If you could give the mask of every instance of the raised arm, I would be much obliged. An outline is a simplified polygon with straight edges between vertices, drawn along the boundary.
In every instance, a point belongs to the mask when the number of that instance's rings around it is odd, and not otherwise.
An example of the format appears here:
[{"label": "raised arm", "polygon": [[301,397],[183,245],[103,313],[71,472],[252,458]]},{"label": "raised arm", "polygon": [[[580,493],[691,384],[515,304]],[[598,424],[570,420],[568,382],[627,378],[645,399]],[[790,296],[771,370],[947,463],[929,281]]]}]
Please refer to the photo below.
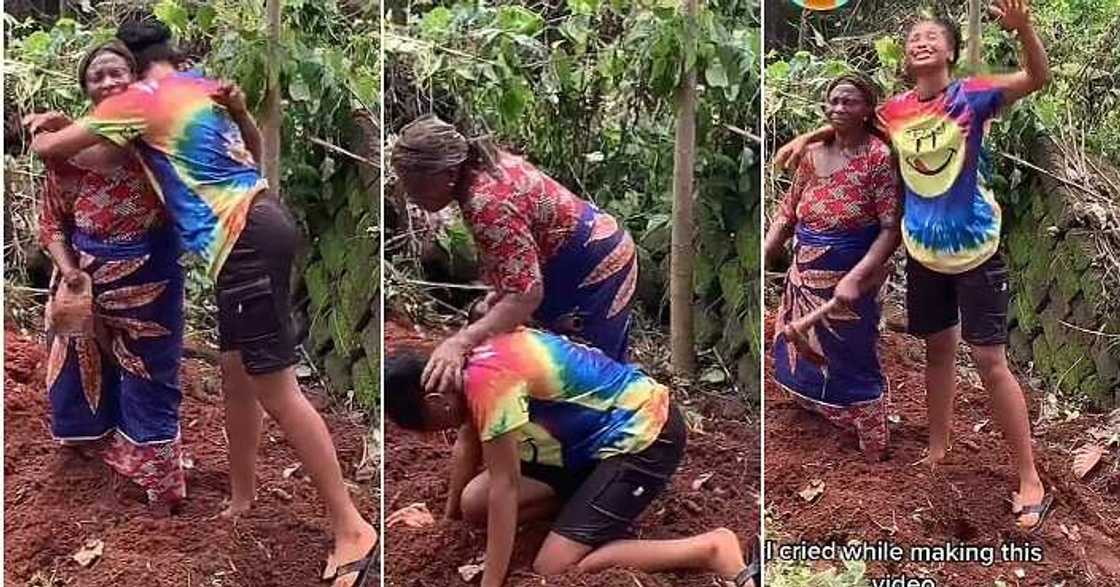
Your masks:
[{"label": "raised arm", "polygon": [[511,560],[516,536],[518,512],[518,498],[520,478],[520,464],[517,438],[515,434],[507,433],[483,444],[483,452],[490,479],[488,502],[487,544],[485,555],[486,564],[481,583],[481,587],[501,587],[505,580]]},{"label": "raised arm", "polygon": [[225,108],[239,128],[244,142],[247,149],[253,157],[258,167],[263,162],[263,139],[260,131],[247,107],[244,93],[237,84],[223,81],[218,88],[211,94],[211,98],[217,103]]},{"label": "raised arm", "polygon": [[1022,69],[1013,73],[995,75],[987,78],[1003,91],[1003,106],[1009,106],[1017,100],[1041,89],[1049,82],[1051,76],[1049,62],[1046,50],[1032,24],[1028,0],[997,0],[990,9],[991,14],[998,19],[1001,26],[1006,30],[1015,31],[1019,37],[1022,48]]}]

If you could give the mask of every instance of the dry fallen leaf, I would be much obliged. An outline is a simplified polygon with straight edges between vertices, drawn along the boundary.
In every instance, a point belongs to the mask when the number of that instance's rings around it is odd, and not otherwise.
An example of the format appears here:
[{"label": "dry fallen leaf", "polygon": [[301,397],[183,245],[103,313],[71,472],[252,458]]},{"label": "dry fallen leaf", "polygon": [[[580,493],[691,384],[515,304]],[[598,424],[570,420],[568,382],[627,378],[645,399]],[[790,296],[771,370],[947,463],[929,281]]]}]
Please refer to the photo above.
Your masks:
[{"label": "dry fallen leaf", "polygon": [[990,421],[991,420],[986,419],[981,422],[973,426],[973,430],[975,433],[979,433]]},{"label": "dry fallen leaf", "polygon": [[708,472],[701,475],[692,483],[691,487],[693,491],[697,491],[701,489],[707,481],[708,481],[713,477],[714,473]]},{"label": "dry fallen leaf", "polygon": [[276,496],[283,501],[292,501],[293,497],[292,495],[282,489],[274,487],[275,488],[271,488],[271,492]]},{"label": "dry fallen leaf", "polygon": [[1071,527],[1073,528],[1068,527],[1063,523],[1059,525],[1059,528],[1064,535],[1072,542],[1076,542],[1080,541],[1080,533],[1079,528],[1076,524]]},{"label": "dry fallen leaf", "polygon": [[482,574],[484,570],[484,563],[477,564],[468,564],[458,567],[458,572],[462,580],[469,583]]},{"label": "dry fallen leaf", "polygon": [[83,567],[89,567],[104,554],[104,544],[102,540],[98,539],[86,540],[85,546],[72,556],[74,560]]},{"label": "dry fallen leaf", "polygon": [[435,520],[425,503],[413,503],[392,513],[386,520],[386,527],[390,528],[398,524],[402,524],[408,527],[418,528],[430,526],[435,524]]},{"label": "dry fallen leaf", "polygon": [[298,471],[301,467],[301,463],[297,463],[285,468],[282,473],[283,478],[289,478]]},{"label": "dry fallen leaf", "polygon": [[812,502],[819,498],[823,492],[825,487],[823,480],[818,479],[814,479],[809,482],[810,483],[799,492],[799,496],[807,502]]},{"label": "dry fallen leaf", "polygon": [[1096,444],[1091,444],[1082,447],[1075,452],[1072,469],[1073,474],[1079,479],[1084,478],[1099,462],[1105,451],[1103,446]]}]

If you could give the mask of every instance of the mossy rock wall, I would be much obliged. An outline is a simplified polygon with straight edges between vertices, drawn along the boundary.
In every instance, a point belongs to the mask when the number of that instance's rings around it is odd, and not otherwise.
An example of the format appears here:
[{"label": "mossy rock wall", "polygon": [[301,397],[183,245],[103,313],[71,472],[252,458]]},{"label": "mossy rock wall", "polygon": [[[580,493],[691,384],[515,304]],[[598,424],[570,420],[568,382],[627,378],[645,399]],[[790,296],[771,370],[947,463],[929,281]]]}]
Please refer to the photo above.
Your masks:
[{"label": "mossy rock wall", "polygon": [[[1087,399],[1102,409],[1120,405],[1120,347],[1113,339],[1093,333],[1120,333],[1120,312],[1116,302],[1120,297],[1120,283],[1108,283],[1102,267],[1095,262],[1092,228],[1078,225],[1071,208],[1078,199],[1072,188],[1044,174],[1022,185],[1017,210],[1005,210],[1008,228],[1003,248],[1011,268],[1010,338],[1009,349],[1012,360],[1025,370],[1033,365],[1033,373],[1043,378],[1056,391],[1065,395]],[[1047,170],[1064,169],[1060,152],[1047,141],[1040,141],[1031,154],[1035,164]]]},{"label": "mossy rock wall", "polygon": [[[309,331],[305,347],[326,378],[332,393],[344,396],[352,393],[361,406],[372,414],[379,411],[379,385],[381,331],[379,205],[379,172],[371,167],[346,158],[340,158],[337,172],[323,186],[323,197],[330,212],[308,220],[312,243],[307,262],[302,269],[308,302],[305,310]],[[353,152],[373,161],[378,160],[379,131],[372,120],[362,117],[356,119],[355,137],[350,147]]]}]

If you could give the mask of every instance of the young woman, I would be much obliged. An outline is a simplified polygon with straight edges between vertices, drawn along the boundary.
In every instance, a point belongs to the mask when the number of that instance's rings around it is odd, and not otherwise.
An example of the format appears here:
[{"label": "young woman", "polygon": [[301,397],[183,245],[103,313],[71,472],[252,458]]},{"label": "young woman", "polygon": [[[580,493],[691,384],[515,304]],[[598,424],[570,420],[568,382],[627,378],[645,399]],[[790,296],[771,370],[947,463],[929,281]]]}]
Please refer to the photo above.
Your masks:
[{"label": "young woman", "polygon": [[[1008,271],[999,253],[1000,211],[980,166],[981,145],[988,121],[1019,99],[1042,88],[1050,78],[1046,51],[1032,26],[1027,0],[997,0],[991,11],[1005,29],[1016,32],[1023,47],[1024,68],[1013,73],[954,80],[951,74],[960,52],[960,35],[954,22],[936,19],[921,19],[908,30],[905,45],[907,70],[916,82],[914,88],[887,101],[879,110],[880,122],[897,150],[905,191],[902,233],[907,252],[907,301],[910,332],[925,339],[929,444],[926,464],[936,465],[948,452],[955,383],[955,353],[961,338],[969,343],[984,385],[991,397],[994,415],[1014,456],[1020,485],[1012,496],[1012,511],[1021,528],[1037,529],[1053,504],[1040,479],[1033,458],[1026,401],[1007,363]],[[775,160],[780,166],[798,161],[808,145],[833,135],[831,127],[795,139],[776,154]]]},{"label": "young woman", "polygon": [[351,586],[360,569],[361,561],[372,553],[377,536],[373,527],[361,517],[350,498],[329,432],[319,415],[301,392],[292,367],[297,362],[288,288],[291,265],[300,235],[294,221],[279,197],[276,186],[269,186],[258,169],[262,137],[248,112],[240,89],[176,69],[177,53],[170,42],[170,30],[156,22],[131,22],[121,25],[118,35],[135,55],[144,80],[102,102],[88,118],[34,138],[31,148],[44,157],[61,157],[104,142],[134,146],[140,152],[187,250],[202,255],[216,284],[221,360],[230,451],[232,498],[227,514],[234,515],[249,509],[255,495],[255,467],[264,411],[278,422],[326,503],[334,534],[334,549],[328,558],[324,578],[337,578],[336,586]]},{"label": "young woman", "polygon": [[[826,91],[825,113],[835,133],[831,140],[810,146],[796,171],[793,185],[781,204],[765,239],[764,252],[767,260],[773,259],[788,240],[796,234],[793,263],[787,273],[785,290],[777,316],[774,347],[775,378],[803,406],[822,415],[840,427],[855,428],[862,449],[873,461],[882,457],[887,446],[886,408],[882,399],[885,385],[877,353],[880,307],[876,296],[884,265],[899,243],[899,182],[888,146],[873,134],[877,91],[871,81],[860,75],[844,75],[831,82]],[[784,335],[785,326],[812,312],[833,297],[841,304],[808,332],[808,342],[827,362],[827,368],[805,357]]]},{"label": "young woman", "polygon": [[[111,145],[92,145],[68,159],[46,159],[47,177],[40,218],[40,240],[53,259],[61,277],[58,287],[69,287],[90,279],[97,318],[109,348],[101,348],[93,338],[59,335],[52,342],[46,381],[52,408],[52,433],[68,446],[109,437],[102,456],[111,467],[143,488],[151,505],[174,506],[187,495],[181,459],[179,412],[181,396],[178,371],[182,353],[184,273],[177,261],[180,253],[178,238],[168,223],[161,203],[134,154]],[[94,47],[81,62],[77,73],[81,89],[95,105],[125,90],[135,79],[136,61],[123,43],[115,40]],[[36,133],[45,119],[34,115],[26,121]]]},{"label": "young woman", "polygon": [[403,428],[421,431],[458,429],[452,460],[445,518],[461,518],[486,527],[486,561],[481,587],[501,587],[508,574],[519,522],[553,518],[552,528],[532,563],[535,572],[548,576],[575,570],[594,572],[620,566],[651,572],[694,568],[722,576],[729,587],[753,587],[758,565],[747,566],[737,535],[724,528],[674,540],[633,539],[629,528],[658,495],[664,492],[684,455],[688,429],[667,388],[642,373],[636,366],[617,362],[598,350],[549,332],[522,328],[486,339],[466,358],[464,388],[428,393],[420,381],[429,358],[419,353],[391,357],[386,366],[386,415]]},{"label": "young woman", "polygon": [[392,151],[392,163],[411,201],[427,211],[438,211],[457,201],[478,246],[484,280],[494,289],[483,305],[484,317],[441,344],[435,351],[424,375],[425,385],[434,390],[461,385],[463,356],[484,339],[535,319],[544,328],[586,341],[617,360],[624,360],[627,349],[631,302],[637,279],[638,266],[635,243],[614,218],[564,188],[523,159],[497,149],[484,140],[467,140],[454,126],[429,115],[406,125]]}]

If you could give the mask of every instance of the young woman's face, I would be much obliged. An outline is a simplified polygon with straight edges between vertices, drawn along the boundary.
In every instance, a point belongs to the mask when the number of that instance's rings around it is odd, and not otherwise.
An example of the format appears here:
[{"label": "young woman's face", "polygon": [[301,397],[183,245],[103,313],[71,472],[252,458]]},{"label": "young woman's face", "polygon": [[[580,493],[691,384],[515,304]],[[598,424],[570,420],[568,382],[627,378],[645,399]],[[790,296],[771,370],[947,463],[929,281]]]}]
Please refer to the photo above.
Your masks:
[{"label": "young woman's face", "polygon": [[941,24],[933,21],[924,21],[918,23],[911,28],[907,37],[905,47],[907,69],[916,74],[925,71],[936,70],[949,67],[952,58],[953,47],[950,35]]},{"label": "young woman's face", "polygon": [[101,51],[91,61],[86,71],[84,82],[86,92],[95,105],[108,97],[124,91],[134,80],[134,76],[125,58],[111,51]]},{"label": "young woman's face", "polygon": [[861,90],[851,83],[840,83],[830,91],[825,108],[828,121],[838,132],[842,132],[859,128],[865,124],[872,114],[872,107]]},{"label": "young woman's face", "polygon": [[400,176],[409,200],[428,212],[435,212],[441,210],[450,204],[454,198],[454,189],[457,182],[458,168],[454,168],[431,174],[405,173]]}]

